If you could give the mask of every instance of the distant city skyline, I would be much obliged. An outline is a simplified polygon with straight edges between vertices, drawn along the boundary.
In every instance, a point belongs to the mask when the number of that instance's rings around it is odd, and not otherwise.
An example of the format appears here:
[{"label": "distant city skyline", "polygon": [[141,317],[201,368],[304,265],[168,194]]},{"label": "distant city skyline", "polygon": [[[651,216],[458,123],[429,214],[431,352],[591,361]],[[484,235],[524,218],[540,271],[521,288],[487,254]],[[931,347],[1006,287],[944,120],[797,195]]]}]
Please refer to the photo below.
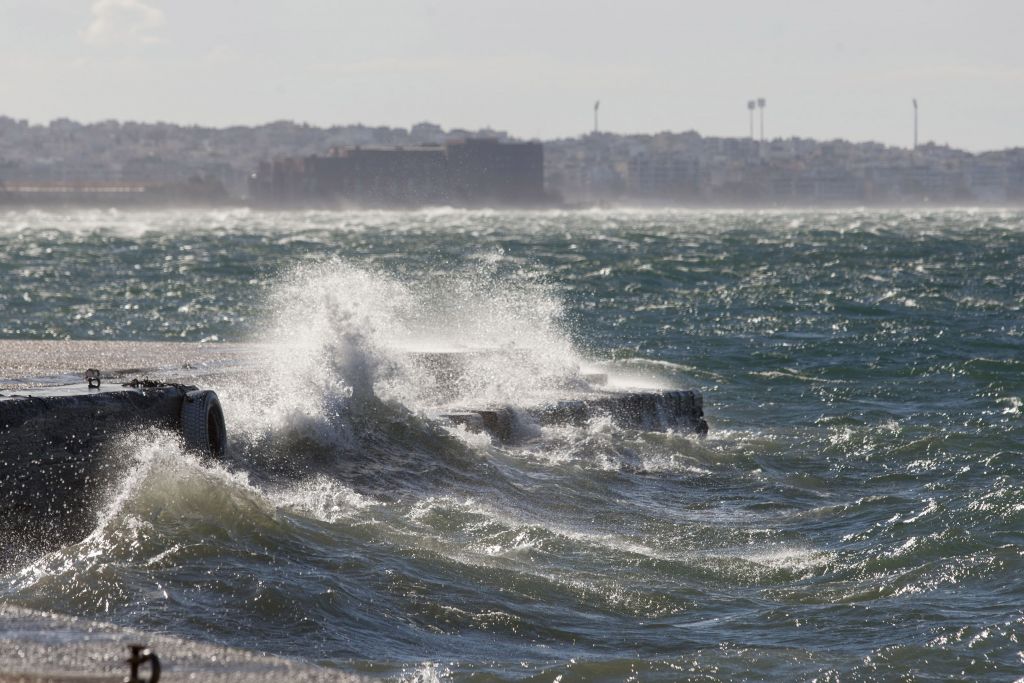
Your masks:
[{"label": "distant city skyline", "polygon": [[873,141],[909,148],[913,143],[913,99],[920,103],[920,139],[974,151],[1024,146],[1024,64],[1015,35],[1024,23],[1024,2],[997,0],[968,4],[948,0],[842,3],[795,0],[785,4],[724,1],[716,3],[651,2],[447,0],[443,2],[297,0],[293,2],[201,0],[0,0],[0,56],[7,67],[0,83],[0,114],[42,123],[53,119],[162,121],[220,127],[289,119],[323,126],[359,123],[407,127],[428,120],[449,128],[497,128],[521,138],[551,139],[584,135],[594,127],[594,103],[600,99],[600,130],[625,134],[693,130],[709,136],[747,137],[749,129],[748,101],[766,98],[764,136]]}]

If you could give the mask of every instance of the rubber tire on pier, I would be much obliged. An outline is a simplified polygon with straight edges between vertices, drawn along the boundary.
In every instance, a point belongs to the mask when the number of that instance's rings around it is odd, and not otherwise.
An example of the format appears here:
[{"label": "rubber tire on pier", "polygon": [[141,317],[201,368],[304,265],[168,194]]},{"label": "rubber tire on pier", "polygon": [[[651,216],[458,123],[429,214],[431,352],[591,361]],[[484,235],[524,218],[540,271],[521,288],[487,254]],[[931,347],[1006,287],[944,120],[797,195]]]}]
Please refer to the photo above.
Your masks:
[{"label": "rubber tire on pier", "polygon": [[223,457],[227,451],[227,433],[222,408],[215,392],[210,390],[197,390],[186,393],[182,403],[180,417],[181,429],[186,449],[204,455],[210,455],[216,458]]}]

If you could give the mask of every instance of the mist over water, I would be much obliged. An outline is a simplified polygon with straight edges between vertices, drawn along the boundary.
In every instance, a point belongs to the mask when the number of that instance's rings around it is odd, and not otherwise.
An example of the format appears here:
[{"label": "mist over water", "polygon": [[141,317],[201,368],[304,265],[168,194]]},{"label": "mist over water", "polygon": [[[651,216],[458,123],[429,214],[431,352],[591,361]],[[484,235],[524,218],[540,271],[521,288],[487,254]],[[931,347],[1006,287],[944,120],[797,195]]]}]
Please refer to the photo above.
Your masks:
[{"label": "mist over water", "polygon": [[[1022,669],[1024,489],[1024,214],[1017,212],[705,212],[663,211],[507,212],[439,210],[409,213],[99,212],[0,214],[0,336],[31,338],[251,341],[260,349],[246,371],[215,379],[231,434],[232,456],[219,464],[190,457],[171,433],[126,434],[111,447],[130,462],[88,538],[14,568],[0,578],[2,600],[408,680],[450,679],[737,679],[1016,678]],[[431,420],[438,407],[528,401],[571,393],[580,368],[607,371],[618,386],[689,386],[704,390],[710,437],[628,430],[599,419],[580,427],[540,427],[509,446]],[[464,351],[473,359],[459,383],[441,387],[412,351]]]}]

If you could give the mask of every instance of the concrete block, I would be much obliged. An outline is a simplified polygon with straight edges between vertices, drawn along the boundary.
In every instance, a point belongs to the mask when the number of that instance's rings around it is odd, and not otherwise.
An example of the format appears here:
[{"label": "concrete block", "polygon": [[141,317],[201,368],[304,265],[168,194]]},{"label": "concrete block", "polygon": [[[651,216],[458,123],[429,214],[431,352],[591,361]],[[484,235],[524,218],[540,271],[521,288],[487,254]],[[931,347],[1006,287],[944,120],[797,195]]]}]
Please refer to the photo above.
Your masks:
[{"label": "concrete block", "polygon": [[98,502],[111,478],[120,471],[116,456],[102,449],[113,436],[149,427],[178,430],[183,397],[193,386],[149,383],[134,386],[106,385],[99,389],[89,389],[85,384],[0,395],[0,565],[26,548],[56,547],[92,523]]},{"label": "concrete block", "polygon": [[697,390],[666,390],[665,391],[609,393],[600,395],[559,401],[517,410],[511,406],[471,410],[462,410],[442,414],[437,417],[476,431],[485,432],[501,442],[513,441],[518,432],[517,421],[523,419],[545,426],[560,424],[582,426],[595,417],[608,416],[621,428],[654,431],[678,430],[705,435],[708,430],[703,411],[703,395]]}]

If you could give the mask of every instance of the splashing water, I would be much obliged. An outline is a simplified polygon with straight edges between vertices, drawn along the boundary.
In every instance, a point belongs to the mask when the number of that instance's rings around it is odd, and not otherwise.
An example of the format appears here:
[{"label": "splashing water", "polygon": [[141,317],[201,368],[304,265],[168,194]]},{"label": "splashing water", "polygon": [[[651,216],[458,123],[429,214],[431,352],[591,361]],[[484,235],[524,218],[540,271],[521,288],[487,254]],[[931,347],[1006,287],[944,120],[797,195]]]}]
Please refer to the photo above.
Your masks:
[{"label": "splashing water", "polygon": [[[257,340],[262,352],[251,371],[241,380],[222,389],[230,423],[242,426],[237,438],[258,450],[275,449],[268,441],[290,435],[314,441],[320,448],[341,451],[354,449],[352,418],[389,402],[393,409],[424,412],[445,404],[486,405],[497,403],[523,405],[569,387],[579,371],[580,357],[562,330],[562,309],[542,283],[510,279],[499,280],[491,259],[473,270],[447,273],[442,282],[405,282],[381,272],[355,268],[337,259],[301,266],[285,274],[269,298],[270,320]],[[449,353],[460,360],[458,381],[440,386],[434,368],[424,367],[423,357],[435,362]]]}]

